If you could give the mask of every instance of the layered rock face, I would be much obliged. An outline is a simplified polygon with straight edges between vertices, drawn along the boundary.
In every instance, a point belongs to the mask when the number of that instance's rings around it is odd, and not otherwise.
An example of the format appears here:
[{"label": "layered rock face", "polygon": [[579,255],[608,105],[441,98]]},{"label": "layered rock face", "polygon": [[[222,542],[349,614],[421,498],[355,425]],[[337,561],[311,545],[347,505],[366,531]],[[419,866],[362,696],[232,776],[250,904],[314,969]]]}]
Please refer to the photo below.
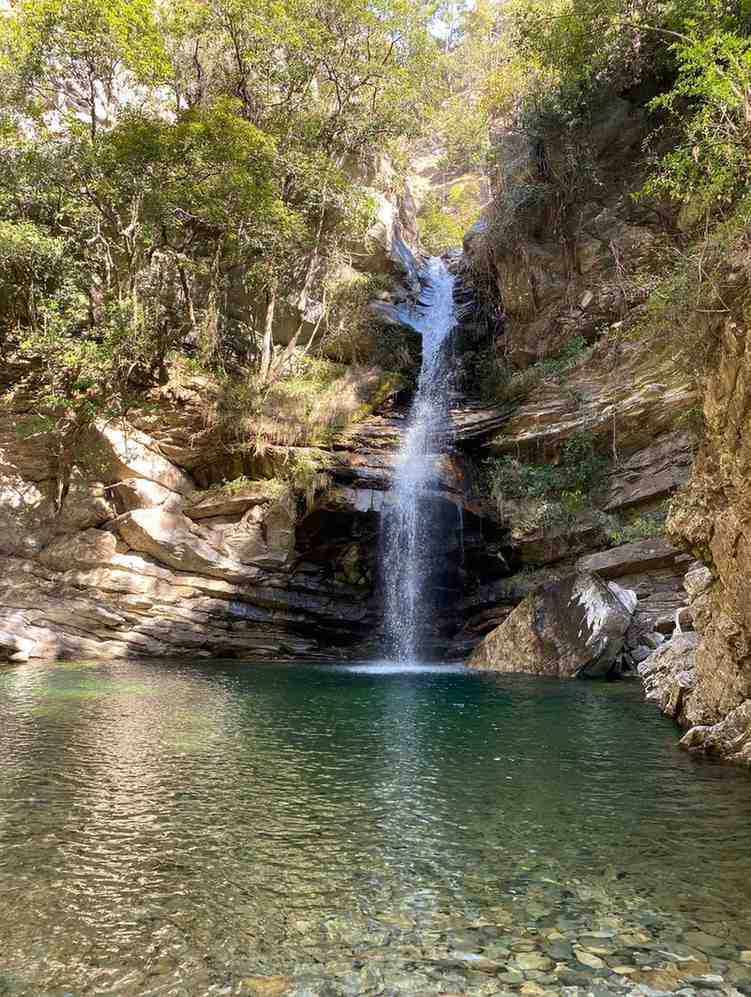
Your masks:
[{"label": "layered rock face", "polygon": [[[614,579],[637,594],[637,608],[625,639],[625,663],[638,666],[650,698],[687,730],[682,746],[737,761],[751,761],[751,501],[748,483],[751,470],[751,366],[747,327],[749,280],[748,254],[739,238],[716,247],[712,273],[698,272],[696,305],[670,288],[670,280],[681,275],[671,262],[666,225],[626,202],[628,185],[638,184],[638,157],[632,156],[644,121],[624,101],[604,110],[586,137],[602,182],[590,203],[582,194],[569,209],[565,238],[556,238],[544,209],[546,180],[539,149],[523,134],[501,137],[509,154],[501,162],[495,210],[468,234],[466,250],[482,279],[494,281],[504,305],[505,325],[497,331],[498,347],[520,367],[557,354],[567,342],[576,344],[576,356],[521,395],[521,400],[478,409],[475,420],[460,427],[470,444],[485,433],[484,451],[539,466],[558,462],[571,438],[589,439],[610,464],[600,497],[561,525],[535,525],[533,514],[545,506],[540,500],[511,498],[503,504],[510,531],[511,564],[527,571],[468,596],[468,636],[496,627],[537,584],[559,580],[575,566]],[[616,546],[603,516],[639,526],[640,517],[666,512],[671,498],[666,534]],[[697,454],[697,434],[685,430],[701,407],[705,431]],[[665,298],[649,296],[665,277]],[[526,189],[539,197],[514,198],[514,191]]]},{"label": "layered rock face", "polygon": [[503,306],[503,318],[490,333],[496,352],[518,369],[559,354],[569,344],[575,351],[532,378],[516,393],[508,391],[503,402],[456,413],[457,441],[480,458],[491,456],[543,469],[558,466],[569,444],[591,444],[605,470],[596,495],[569,493],[570,514],[536,494],[502,496],[500,514],[509,529],[509,558],[515,572],[509,580],[465,595],[468,643],[502,621],[513,606],[537,585],[560,579],[577,568],[600,572],[637,592],[638,604],[624,662],[628,668],[636,663],[629,652],[643,646],[640,635],[673,632],[676,614],[688,602],[681,581],[690,560],[677,545],[664,542],[657,554],[650,538],[618,543],[619,528],[663,512],[670,497],[688,482],[696,441],[681,423],[698,399],[695,379],[684,363],[638,330],[653,285],[668,242],[661,219],[636,205],[628,195],[646,124],[641,110],[620,99],[603,109],[582,139],[582,151],[599,183],[587,185],[567,210],[564,228],[558,227],[550,165],[564,154],[565,137],[553,137],[545,147],[520,131],[500,134],[494,206],[468,234],[465,245],[470,276],[481,295],[490,285]]},{"label": "layered rock face", "polygon": [[[310,502],[271,477],[277,466],[307,455],[305,448],[274,448],[255,456],[211,445],[203,438],[187,390],[122,424],[100,424],[87,441],[92,467],[88,475],[76,471],[61,503],[50,441],[44,434],[19,435],[23,406],[0,417],[0,660],[61,657],[108,658],[170,656],[321,659],[378,652],[382,620],[378,557],[380,518],[405,420],[404,410],[356,422],[336,438],[325,454],[325,483]],[[509,573],[502,553],[504,530],[468,498],[468,466],[459,452],[436,455],[436,502],[444,528],[445,571],[437,581],[446,607],[436,628],[434,654],[445,654],[445,643],[460,623],[459,596],[464,587]],[[235,476],[241,484],[210,485]]]},{"label": "layered rock face", "polygon": [[[692,751],[702,751],[751,764],[751,495],[748,484],[751,473],[751,357],[744,307],[749,287],[747,261],[742,257],[728,260],[722,289],[723,309],[718,309],[714,321],[704,319],[702,334],[710,341],[710,360],[702,406],[707,433],[695,463],[688,488],[673,505],[669,522],[670,536],[700,559],[687,574],[685,581],[694,622],[699,638],[693,651],[692,673],[677,720],[690,730],[681,743]],[[674,668],[666,681],[677,682]]]},{"label": "layered rock face", "polygon": [[[587,497],[563,523],[544,521],[545,500],[514,495],[502,501],[501,516],[509,528],[510,577],[464,594],[466,646],[485,636],[473,662],[492,665],[491,647],[522,671],[513,643],[533,640],[538,625],[532,609],[538,588],[562,583],[575,570],[593,572],[636,593],[637,605],[624,639],[620,667],[639,668],[650,698],[688,731],[683,746],[738,761],[751,760],[751,690],[751,509],[749,505],[751,374],[747,339],[748,261],[743,251],[733,250],[701,293],[710,297],[694,310],[682,300],[684,329],[672,339],[654,331],[651,290],[671,269],[666,229],[659,219],[627,202],[643,120],[623,101],[604,111],[585,138],[603,182],[571,205],[564,234],[556,233],[545,208],[546,186],[543,152],[527,135],[503,135],[494,210],[468,233],[465,249],[482,286],[493,283],[503,304],[503,321],[495,331],[496,348],[518,368],[561,353],[567,342],[576,344],[572,360],[551,365],[530,387],[500,403],[456,414],[457,434],[467,448],[541,469],[559,463],[570,440],[589,440],[609,466],[596,498]],[[649,516],[666,513],[671,498],[667,535],[638,539],[638,528],[650,526]],[[707,430],[697,455],[697,435],[686,428],[700,405]],[[637,536],[629,543],[613,543],[632,523]],[[709,355],[708,377],[702,377],[702,357]]]},{"label": "layered rock face", "polygon": [[165,457],[155,439],[130,427],[102,426],[96,436],[103,481],[77,480],[58,511],[51,495],[52,480],[41,456],[38,464],[24,462],[30,444],[15,445],[12,422],[3,437],[3,522],[0,531],[0,653],[11,658],[46,657],[114,657],[193,654],[205,656],[318,656],[362,637],[378,624],[378,614],[373,598],[373,555],[377,525],[367,489],[334,490],[326,506],[307,516],[293,499],[260,482],[231,492],[199,493],[190,475]]}]

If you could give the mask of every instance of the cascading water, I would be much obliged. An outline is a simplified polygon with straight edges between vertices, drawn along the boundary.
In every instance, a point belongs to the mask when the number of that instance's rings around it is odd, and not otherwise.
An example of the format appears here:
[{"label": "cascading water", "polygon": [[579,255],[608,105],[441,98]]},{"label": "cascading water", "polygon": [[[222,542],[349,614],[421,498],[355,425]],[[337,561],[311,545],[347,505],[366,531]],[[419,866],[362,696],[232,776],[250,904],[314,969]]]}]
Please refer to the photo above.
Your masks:
[{"label": "cascading water", "polygon": [[397,458],[394,482],[384,508],[382,523],[381,559],[385,604],[385,635],[390,656],[402,661],[415,661],[421,640],[432,613],[437,609],[431,582],[434,578],[438,553],[434,494],[436,483],[436,457],[441,451],[448,430],[449,366],[444,345],[455,324],[454,279],[440,258],[432,257],[425,268],[427,302],[415,307],[405,319],[422,335],[422,361],[417,390],[404,439]]}]

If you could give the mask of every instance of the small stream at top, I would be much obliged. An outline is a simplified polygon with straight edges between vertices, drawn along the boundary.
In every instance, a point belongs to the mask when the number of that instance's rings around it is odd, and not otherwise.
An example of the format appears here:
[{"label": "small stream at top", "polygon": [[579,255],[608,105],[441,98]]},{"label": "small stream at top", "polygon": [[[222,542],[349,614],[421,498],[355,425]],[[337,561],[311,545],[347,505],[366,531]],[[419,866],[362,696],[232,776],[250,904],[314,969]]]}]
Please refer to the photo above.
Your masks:
[{"label": "small stream at top", "polygon": [[384,624],[387,652],[393,659],[404,662],[415,661],[419,655],[422,638],[439,608],[433,583],[440,554],[439,518],[435,514],[436,460],[447,437],[450,372],[445,345],[456,322],[454,295],[454,277],[440,258],[431,257],[422,273],[426,283],[425,301],[405,312],[404,319],[422,335],[422,360],[417,389],[404,439],[397,460],[393,485],[385,506],[382,520],[381,565],[385,601]]}]

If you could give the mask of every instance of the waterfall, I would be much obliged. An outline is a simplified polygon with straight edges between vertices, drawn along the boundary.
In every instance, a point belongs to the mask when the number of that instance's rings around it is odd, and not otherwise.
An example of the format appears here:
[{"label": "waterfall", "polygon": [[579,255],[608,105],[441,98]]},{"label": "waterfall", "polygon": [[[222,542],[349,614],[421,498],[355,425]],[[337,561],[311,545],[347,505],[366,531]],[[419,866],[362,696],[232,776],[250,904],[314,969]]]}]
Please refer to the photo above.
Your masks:
[{"label": "waterfall", "polygon": [[413,308],[404,319],[422,334],[422,360],[417,389],[403,442],[397,457],[394,481],[383,510],[381,542],[381,560],[385,605],[385,635],[389,654],[400,661],[415,661],[420,648],[420,639],[437,607],[434,589],[431,585],[440,552],[434,495],[436,486],[436,460],[447,437],[449,370],[444,344],[455,325],[454,279],[440,258],[432,257],[422,274],[426,281],[425,301]]}]

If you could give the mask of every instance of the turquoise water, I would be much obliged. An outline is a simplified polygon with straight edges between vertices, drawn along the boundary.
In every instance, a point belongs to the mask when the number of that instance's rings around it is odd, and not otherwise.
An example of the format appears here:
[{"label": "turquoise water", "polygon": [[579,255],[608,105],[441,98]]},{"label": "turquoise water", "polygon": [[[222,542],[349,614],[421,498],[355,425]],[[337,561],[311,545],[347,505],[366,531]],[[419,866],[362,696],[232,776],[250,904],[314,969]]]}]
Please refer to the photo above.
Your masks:
[{"label": "turquoise water", "polygon": [[676,729],[643,701],[636,684],[579,683],[471,673],[461,669],[355,665],[336,667],[132,663],[23,665],[0,670],[0,994],[337,994],[548,993],[587,993],[591,985],[622,994],[639,985],[701,988],[700,978],[714,976],[714,988],[751,987],[751,901],[751,780],[746,772],[695,760],[676,750]]}]

